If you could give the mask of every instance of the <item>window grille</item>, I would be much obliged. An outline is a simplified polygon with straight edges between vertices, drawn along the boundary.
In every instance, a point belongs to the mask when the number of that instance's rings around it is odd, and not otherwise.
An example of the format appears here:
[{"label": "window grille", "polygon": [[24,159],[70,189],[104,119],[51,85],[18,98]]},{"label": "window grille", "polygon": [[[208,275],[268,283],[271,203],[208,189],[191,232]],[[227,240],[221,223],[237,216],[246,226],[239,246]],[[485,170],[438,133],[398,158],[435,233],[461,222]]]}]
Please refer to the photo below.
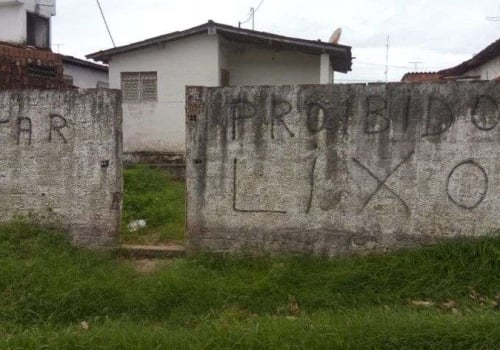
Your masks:
[{"label": "window grille", "polygon": [[157,101],[157,72],[121,72],[121,83],[123,98],[123,102],[152,102]]},{"label": "window grille", "polygon": [[47,66],[32,64],[28,64],[27,67],[27,73],[30,77],[34,78],[51,79],[56,79],[57,77],[57,68],[52,66]]}]

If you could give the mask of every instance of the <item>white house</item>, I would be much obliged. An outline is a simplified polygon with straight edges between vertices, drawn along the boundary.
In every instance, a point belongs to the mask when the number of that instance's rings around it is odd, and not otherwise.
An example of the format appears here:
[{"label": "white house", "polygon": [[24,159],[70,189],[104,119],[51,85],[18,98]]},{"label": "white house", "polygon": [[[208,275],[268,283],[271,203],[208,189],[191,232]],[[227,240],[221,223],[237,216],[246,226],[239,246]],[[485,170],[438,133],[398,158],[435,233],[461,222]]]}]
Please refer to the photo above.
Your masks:
[{"label": "white house", "polygon": [[415,72],[407,73],[403,76],[402,81],[409,82],[440,81],[438,80],[500,80],[500,38],[469,59],[454,67],[435,72]]},{"label": "white house", "polygon": [[185,89],[186,85],[200,85],[207,86],[305,84],[333,83],[333,71],[348,72],[352,66],[351,47],[314,40],[307,40],[238,28],[209,21],[205,24],[189,29],[164,35],[139,42],[94,53],[86,57],[109,64],[110,88],[122,88],[123,96],[123,115],[124,151],[129,158],[138,154],[161,154],[172,155],[184,153],[185,129],[184,107]]},{"label": "white house", "polygon": [[50,48],[51,42],[51,17],[56,14],[56,0],[0,0],[0,41],[33,46],[40,48]]},{"label": "white house", "polygon": [[63,55],[62,59],[64,70],[64,78],[67,82],[67,83],[80,88],[109,88],[108,67],[103,65],[76,58],[72,56]]},{"label": "white house", "polygon": [[479,80],[492,80],[500,77],[500,39],[498,39],[470,59],[454,67],[440,71],[439,73],[446,78],[459,78],[457,79],[465,78]]}]

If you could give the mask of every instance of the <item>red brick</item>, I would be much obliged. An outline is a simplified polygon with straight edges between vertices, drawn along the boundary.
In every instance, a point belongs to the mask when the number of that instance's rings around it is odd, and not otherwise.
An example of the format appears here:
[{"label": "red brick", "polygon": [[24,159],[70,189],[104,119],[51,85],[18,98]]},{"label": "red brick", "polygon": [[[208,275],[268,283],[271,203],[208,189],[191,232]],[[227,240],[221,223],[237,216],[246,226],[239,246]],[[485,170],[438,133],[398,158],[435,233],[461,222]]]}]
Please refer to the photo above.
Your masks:
[{"label": "red brick", "polygon": [[[65,89],[70,87],[64,81],[62,59],[60,55],[52,53],[51,51],[38,49],[24,46],[0,42],[0,70],[1,74],[0,84],[0,88],[14,89],[25,88]],[[29,73],[30,64],[42,67],[55,69],[55,78],[45,78]]]}]

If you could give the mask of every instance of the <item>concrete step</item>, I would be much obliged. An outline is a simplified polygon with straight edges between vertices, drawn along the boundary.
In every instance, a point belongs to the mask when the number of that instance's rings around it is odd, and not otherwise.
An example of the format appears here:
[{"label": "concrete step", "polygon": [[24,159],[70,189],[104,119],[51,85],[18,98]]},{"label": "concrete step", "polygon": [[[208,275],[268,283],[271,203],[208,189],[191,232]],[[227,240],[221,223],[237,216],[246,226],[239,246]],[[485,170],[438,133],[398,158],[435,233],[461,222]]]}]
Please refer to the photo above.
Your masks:
[{"label": "concrete step", "polygon": [[176,244],[172,244],[157,246],[133,245],[123,245],[117,249],[117,255],[129,258],[141,259],[145,258],[147,259],[166,258],[175,258],[184,257],[186,254],[185,247],[181,245]]},{"label": "concrete step", "polygon": [[145,164],[145,165],[150,167],[165,168],[184,168],[187,166],[183,163],[181,164]]},{"label": "concrete step", "polygon": [[184,153],[166,152],[123,152],[123,161],[125,166],[136,164],[185,164]]}]

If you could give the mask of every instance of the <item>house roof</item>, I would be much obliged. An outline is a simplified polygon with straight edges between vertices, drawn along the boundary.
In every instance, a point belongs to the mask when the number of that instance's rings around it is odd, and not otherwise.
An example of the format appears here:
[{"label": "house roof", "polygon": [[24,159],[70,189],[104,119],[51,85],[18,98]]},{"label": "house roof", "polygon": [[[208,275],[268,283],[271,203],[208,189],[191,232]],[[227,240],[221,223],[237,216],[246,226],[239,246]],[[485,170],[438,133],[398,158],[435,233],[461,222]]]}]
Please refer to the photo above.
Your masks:
[{"label": "house roof", "polygon": [[406,82],[420,82],[435,81],[440,80],[442,79],[442,75],[440,73],[436,72],[407,72],[403,77],[401,81]]},{"label": "house roof", "polygon": [[177,40],[202,33],[217,34],[229,40],[241,42],[253,43],[264,46],[294,50],[314,54],[319,54],[328,53],[333,57],[332,63],[334,70],[345,73],[351,70],[352,62],[351,46],[335,44],[319,41],[288,37],[270,33],[245,29],[217,23],[209,20],[207,23],[182,31],[178,31],[122,46],[93,53],[86,56],[88,58],[106,63],[109,61],[112,56],[157,45],[163,43]]},{"label": "house roof", "polygon": [[500,56],[500,38],[494,42],[481,51],[470,59],[454,67],[447,69],[442,70],[438,72],[444,76],[459,76],[473,69],[478,67],[495,58]]},{"label": "house roof", "polygon": [[80,59],[79,59],[75,57],[66,55],[62,55],[62,60],[64,64],[71,64],[86,68],[88,68],[98,70],[104,72],[108,72],[108,66],[103,65]]}]

